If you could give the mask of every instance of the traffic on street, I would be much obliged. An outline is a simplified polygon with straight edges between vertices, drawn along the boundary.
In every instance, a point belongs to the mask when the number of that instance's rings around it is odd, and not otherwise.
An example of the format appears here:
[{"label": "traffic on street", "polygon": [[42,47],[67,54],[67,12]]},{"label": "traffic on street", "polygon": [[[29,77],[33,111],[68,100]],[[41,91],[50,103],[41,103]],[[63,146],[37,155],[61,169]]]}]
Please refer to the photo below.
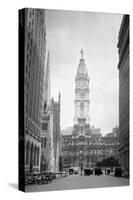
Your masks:
[{"label": "traffic on street", "polygon": [[[95,188],[108,187],[121,186],[125,186],[129,185],[129,179],[124,177],[122,177],[122,173],[120,176],[120,167],[113,170],[106,169],[102,170],[101,168],[90,169],[76,170],[72,168],[71,168],[67,171],[66,171],[58,173],[54,173],[46,172],[48,173],[39,174],[35,176],[35,174],[29,176],[29,178],[27,175],[26,184],[26,192],[43,191],[62,190],[84,189]],[[28,181],[28,177],[29,179],[31,181]],[[119,173],[115,173],[118,171]]]}]

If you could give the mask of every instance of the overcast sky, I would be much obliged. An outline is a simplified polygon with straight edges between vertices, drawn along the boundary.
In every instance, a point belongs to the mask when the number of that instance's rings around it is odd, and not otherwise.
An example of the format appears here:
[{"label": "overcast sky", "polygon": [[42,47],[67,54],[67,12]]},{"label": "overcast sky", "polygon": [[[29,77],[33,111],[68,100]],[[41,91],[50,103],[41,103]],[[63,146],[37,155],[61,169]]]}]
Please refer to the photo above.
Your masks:
[{"label": "overcast sky", "polygon": [[101,132],[105,134],[111,131],[114,126],[118,125],[118,90],[119,86],[118,79],[118,71],[117,67],[118,61],[118,51],[117,47],[119,30],[122,18],[122,15],[118,14],[110,14],[86,12],[60,11],[54,10],[46,10],[46,19],[47,41],[47,48],[50,52],[50,62],[51,84],[51,96],[53,96],[55,100],[57,100],[59,91],[61,92],[61,130],[69,126],[73,126],[74,110],[74,101],[75,77],[80,57],[80,51],[82,47],[84,50],[84,55],[88,70],[90,81],[90,124],[98,128],[101,128]]}]

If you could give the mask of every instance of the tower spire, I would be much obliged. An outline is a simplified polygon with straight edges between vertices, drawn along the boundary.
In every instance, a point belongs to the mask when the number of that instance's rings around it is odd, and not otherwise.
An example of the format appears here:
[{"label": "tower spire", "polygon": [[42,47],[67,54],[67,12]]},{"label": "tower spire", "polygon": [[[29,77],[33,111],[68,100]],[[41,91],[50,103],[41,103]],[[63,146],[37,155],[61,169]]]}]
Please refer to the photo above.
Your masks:
[{"label": "tower spire", "polygon": [[89,124],[89,80],[87,67],[85,63],[84,54],[84,53],[83,49],[80,50],[81,56],[80,61],[78,65],[77,72],[75,79],[75,119],[74,117],[75,124],[80,123],[81,121],[87,124]]},{"label": "tower spire", "polygon": [[84,55],[84,51],[82,47],[80,52],[81,54],[81,59],[83,59]]}]

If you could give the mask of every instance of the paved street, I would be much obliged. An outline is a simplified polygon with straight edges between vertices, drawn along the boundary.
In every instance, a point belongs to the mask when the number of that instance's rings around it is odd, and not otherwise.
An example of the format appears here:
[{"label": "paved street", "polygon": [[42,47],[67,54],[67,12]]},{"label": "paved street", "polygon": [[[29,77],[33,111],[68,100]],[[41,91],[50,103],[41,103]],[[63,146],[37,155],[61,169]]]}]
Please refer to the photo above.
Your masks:
[{"label": "paved street", "polygon": [[63,190],[80,189],[95,188],[106,187],[123,186],[129,185],[129,179],[123,178],[119,178],[111,176],[106,175],[96,176],[93,175],[89,176],[71,175],[72,176],[64,177],[53,180],[53,182],[49,184],[39,185],[32,185],[26,186],[26,192],[46,191],[59,190]]}]

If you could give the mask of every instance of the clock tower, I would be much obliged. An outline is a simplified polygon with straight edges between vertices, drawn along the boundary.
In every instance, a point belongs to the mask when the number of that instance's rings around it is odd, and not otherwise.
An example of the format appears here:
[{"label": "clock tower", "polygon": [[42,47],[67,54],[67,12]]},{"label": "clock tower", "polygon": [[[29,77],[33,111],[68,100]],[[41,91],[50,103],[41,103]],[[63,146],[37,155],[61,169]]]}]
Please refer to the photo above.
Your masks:
[{"label": "clock tower", "polygon": [[89,125],[89,119],[90,121],[89,114],[89,80],[87,67],[85,63],[84,54],[84,52],[82,48],[80,52],[81,53],[81,57],[79,62],[75,79],[75,112],[74,123],[79,125],[83,123],[87,125]]}]

